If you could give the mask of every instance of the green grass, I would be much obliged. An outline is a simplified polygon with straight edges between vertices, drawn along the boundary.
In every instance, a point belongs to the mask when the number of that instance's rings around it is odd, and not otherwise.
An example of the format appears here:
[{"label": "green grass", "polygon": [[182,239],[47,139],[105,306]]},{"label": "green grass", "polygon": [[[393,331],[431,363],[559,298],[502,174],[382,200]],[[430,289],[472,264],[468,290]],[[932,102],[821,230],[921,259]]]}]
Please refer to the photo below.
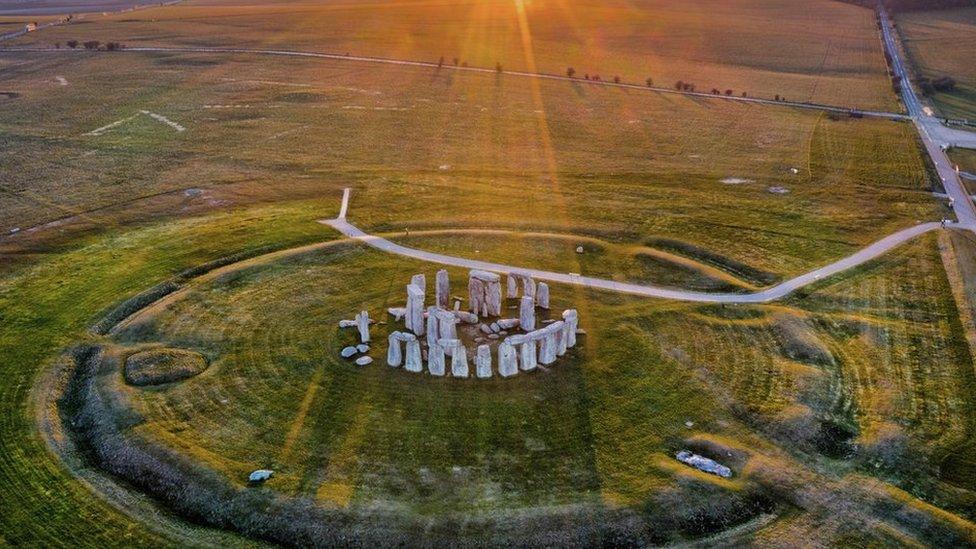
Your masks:
[{"label": "green grass", "polygon": [[[386,325],[375,326],[374,365],[358,369],[336,355],[353,337],[334,328],[338,319],[403,303],[402,288],[410,274],[436,268],[357,246],[343,246],[262,264],[197,283],[146,323],[103,339],[87,330],[123,301],[185,270],[215,260],[338,237],[314,220],[337,215],[341,188],[353,187],[351,221],[411,246],[477,259],[677,287],[740,292],[829,262],[900,228],[944,215],[931,196],[914,129],[906,124],[553,82],[343,62],[247,56],[0,52],[0,91],[17,92],[0,110],[2,232],[23,229],[0,239],[1,404],[0,543],[87,546],[176,544],[98,500],[47,451],[35,426],[31,388],[64,349],[82,340],[124,345],[154,341],[201,351],[213,364],[194,379],[150,389],[108,384],[146,419],[126,434],[174,448],[239,485],[258,466],[277,470],[268,488],[349,509],[389,508],[435,520],[454,508],[466,513],[537,512],[572,504],[632,507],[664,543],[728,527],[708,521],[749,519],[757,496],[774,506],[779,518],[745,539],[925,543],[942,539],[924,521],[972,529],[972,487],[967,478],[974,425],[972,358],[933,236],[772,305],[723,307],[641,299],[554,285],[555,308],[579,307],[587,333],[577,350],[548,372],[488,382],[429,379],[384,366]],[[801,11],[784,1],[587,3],[536,1],[527,7],[539,71],[619,74],[626,80],[686,81],[765,94],[894,110],[870,11],[833,2],[814,2]],[[528,67],[510,1],[448,5],[413,3],[179,7],[147,10],[30,35],[20,45],[93,38],[137,43],[302,48],[433,60],[454,51],[473,64]],[[737,469],[732,482],[701,474],[674,461],[675,450],[708,448]],[[186,126],[180,133],[142,114],[142,108]],[[463,294],[464,273],[452,269],[455,293]],[[99,136],[84,134],[118,120],[127,120]],[[516,231],[484,234],[461,229]]]},{"label": "green grass", "polygon": [[72,250],[58,253],[4,275],[0,288],[0,309],[5,327],[0,339],[4,381],[0,396],[5,413],[0,424],[3,456],[2,474],[8,487],[2,494],[4,540],[12,544],[157,545],[163,541],[94,497],[85,487],[74,481],[46,449],[35,428],[30,392],[38,373],[47,367],[63,348],[85,336],[88,326],[122,299],[185,268],[249,248],[270,245],[284,246],[326,237],[326,232],[308,221],[308,211],[271,206],[262,210],[221,215],[205,220],[189,220],[165,226],[153,226],[134,233],[117,233],[77,244]]},{"label": "green grass", "polygon": [[[819,417],[852,424],[866,444],[876,425],[900,424],[919,456],[938,456],[968,435],[961,357],[966,346],[952,322],[952,302],[930,242],[923,241],[783,306],[727,307],[678,304],[554,287],[554,307],[579,306],[588,332],[574,358],[546,373],[484,383],[412,376],[383,366],[384,343],[376,344],[378,363],[361,370],[336,356],[350,335],[336,331],[336,321],[365,306],[376,312],[401,301],[399,286],[413,271],[434,269],[358,247],[319,252],[215,278],[164,310],[154,322],[120,335],[122,342],[158,340],[203,351],[215,362],[203,375],[160,389],[124,389],[147,420],[135,432],[178,448],[239,483],[251,469],[268,465],[280,472],[270,486],[285,493],[311,495],[328,504],[366,507],[379,502],[434,516],[452,504],[474,511],[588,501],[631,506],[682,489],[685,472],[667,457],[690,435],[700,433],[739,441],[772,456],[778,444],[817,452]],[[114,303],[183,268],[250,247],[295,244],[331,234],[313,221],[314,204],[299,203],[160,225],[101,239],[7,276],[3,290],[5,375],[13,381],[2,394],[8,409],[20,409],[2,424],[10,455],[24,456],[5,466],[5,477],[17,480],[9,494],[25,511],[4,516],[7,540],[56,534],[31,525],[32,510],[52,506],[43,486],[68,486],[74,497],[59,490],[51,525],[82,512],[106,514],[59,470],[30,432],[27,391],[36,372]],[[517,246],[471,237],[455,244],[417,235],[418,243],[465,256],[472,244],[504,261],[558,268],[560,259],[542,257],[551,240]],[[93,540],[127,527],[134,543],[147,534],[110,514],[94,526],[76,522],[60,539]],[[883,472],[925,497],[946,497],[932,481],[912,483],[897,467]],[[284,458],[288,433],[296,433]],[[452,272],[457,287],[464,273]],[[818,347],[833,359],[818,358]]]}]

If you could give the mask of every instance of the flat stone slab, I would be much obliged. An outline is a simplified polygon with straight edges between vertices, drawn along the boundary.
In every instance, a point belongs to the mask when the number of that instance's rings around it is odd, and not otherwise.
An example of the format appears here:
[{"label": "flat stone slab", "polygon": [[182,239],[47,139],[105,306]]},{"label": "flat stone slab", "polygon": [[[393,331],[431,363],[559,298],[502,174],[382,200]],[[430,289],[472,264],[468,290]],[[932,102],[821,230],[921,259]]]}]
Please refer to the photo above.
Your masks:
[{"label": "flat stone slab", "polygon": [[729,478],[733,475],[731,469],[711,459],[698,455],[686,450],[681,450],[676,455],[676,459],[688,465],[696,468],[704,472],[717,475],[724,478]]}]

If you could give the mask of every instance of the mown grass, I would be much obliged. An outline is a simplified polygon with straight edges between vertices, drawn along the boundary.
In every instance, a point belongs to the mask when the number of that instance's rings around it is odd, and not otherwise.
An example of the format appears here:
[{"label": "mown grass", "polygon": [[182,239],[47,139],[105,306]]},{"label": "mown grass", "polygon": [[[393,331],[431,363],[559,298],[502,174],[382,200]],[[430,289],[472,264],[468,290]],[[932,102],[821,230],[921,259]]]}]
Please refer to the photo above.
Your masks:
[{"label": "mown grass", "polygon": [[[279,472],[268,486],[283,493],[314,497],[323,504],[356,509],[380,507],[436,516],[461,508],[473,512],[591,501],[630,506],[689,491],[668,458],[692,433],[750,442],[759,452],[776,454],[769,443],[813,457],[824,456],[841,472],[857,466],[965,515],[959,496],[941,485],[934,463],[967,437],[972,414],[968,403],[968,350],[954,316],[954,303],[931,240],[922,240],[852,274],[829,281],[784,305],[739,307],[674,304],[554,287],[555,307],[579,306],[588,333],[573,359],[545,373],[490,383],[415,376],[383,366],[385,326],[375,326],[374,365],[360,369],[336,355],[352,336],[335,329],[337,321],[364,307],[376,313],[402,301],[401,283],[412,273],[434,269],[354,245],[221,275],[115,336],[120,344],[159,342],[202,352],[215,360],[211,369],[193,379],[160,389],[120,389],[146,420],[133,432],[168,445],[241,483],[251,469],[268,466]],[[534,246],[491,242],[496,236],[485,236],[477,249],[504,255],[501,261],[543,261]],[[476,239],[471,235],[454,247],[435,238],[432,244],[460,254]],[[853,440],[832,440],[837,425],[852,433]],[[465,273],[452,271],[456,287]],[[851,442],[852,453],[834,451]]]},{"label": "mown grass", "polygon": [[0,390],[4,415],[0,425],[5,489],[0,496],[5,511],[0,519],[5,540],[11,544],[156,545],[164,542],[137,523],[127,519],[90,494],[86,487],[76,483],[46,450],[35,428],[30,392],[38,373],[65,347],[85,337],[88,327],[122,299],[186,268],[252,247],[283,246],[326,237],[318,226],[309,222],[309,211],[272,207],[251,212],[224,214],[205,220],[189,220],[166,226],[155,226],[132,233],[120,233],[76,243],[74,247],[5,273],[0,288],[0,310],[5,328],[0,337],[0,354],[5,382]]},{"label": "mown grass", "polygon": [[806,100],[894,111],[898,105],[887,83],[882,55],[871,10],[822,0],[806,3],[803,11],[787,0],[763,1],[747,0],[677,3],[660,0],[633,2],[532,1],[524,4],[526,43],[516,3],[503,1],[434,3],[401,1],[385,2],[262,5],[248,2],[220,2],[207,5],[182,5],[99,19],[90,24],[46,31],[47,35],[20,39],[15,44],[47,44],[72,38],[122,41],[129,45],[168,45],[300,49],[419,60],[435,62],[443,55],[449,65],[454,57],[473,66],[493,67],[500,62],[505,68],[564,74],[568,66],[576,68],[580,77],[589,74],[643,84],[649,76],[659,85],[670,87],[678,80],[696,83],[699,90],[728,89],[771,98],[777,94],[794,100]]},{"label": "mown grass", "polygon": [[976,119],[976,69],[972,60],[976,52],[976,8],[961,8],[956,9],[908,12],[898,15],[896,19],[906,47],[915,65],[922,75],[931,78],[950,76],[957,81],[956,89],[950,93],[935,93],[931,98],[943,116],[951,118]]}]

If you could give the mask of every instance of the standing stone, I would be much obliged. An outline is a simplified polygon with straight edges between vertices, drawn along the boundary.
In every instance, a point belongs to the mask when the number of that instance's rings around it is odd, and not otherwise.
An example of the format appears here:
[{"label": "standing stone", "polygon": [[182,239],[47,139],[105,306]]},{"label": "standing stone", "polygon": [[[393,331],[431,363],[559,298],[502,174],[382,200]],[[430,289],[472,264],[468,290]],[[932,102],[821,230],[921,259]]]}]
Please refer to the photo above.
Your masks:
[{"label": "standing stone", "polygon": [[500,278],[496,276],[496,280],[489,282],[487,288],[486,297],[487,311],[490,316],[500,316],[501,312],[502,294]]},{"label": "standing stone", "polygon": [[567,348],[573,348],[576,344],[576,336],[578,328],[578,312],[574,309],[570,309],[564,311],[562,316],[566,325],[566,344]]},{"label": "standing stone", "polygon": [[397,367],[401,366],[403,360],[403,356],[401,346],[401,338],[402,334],[398,331],[395,331],[390,334],[388,339],[389,347],[387,357],[388,366]]},{"label": "standing stone", "polygon": [[435,344],[438,340],[438,318],[434,312],[436,308],[432,306],[427,308],[426,329],[426,337],[428,346]]},{"label": "standing stone", "polygon": [[425,292],[421,287],[412,283],[407,286],[407,314],[405,324],[407,329],[418,335],[422,336],[425,332],[424,319],[424,304]]},{"label": "standing stone", "polygon": [[468,288],[469,292],[469,308],[471,312],[479,316],[483,316],[484,296],[484,285],[482,281],[472,276],[469,279],[469,284]]},{"label": "standing stone", "polygon": [[506,280],[507,286],[507,292],[506,294],[507,298],[514,298],[518,297],[518,282],[516,278],[513,274],[509,273]]},{"label": "standing stone", "polygon": [[435,284],[435,306],[446,309],[449,308],[450,293],[449,282],[449,276],[447,270],[440,270],[436,273]]},{"label": "standing stone", "polygon": [[445,376],[445,355],[444,348],[439,344],[435,344],[428,347],[428,370],[431,375],[438,376]]},{"label": "standing stone", "polygon": [[438,325],[438,334],[440,339],[457,339],[457,333],[456,326],[459,320],[453,312],[438,308],[433,308],[432,314],[436,316]]},{"label": "standing stone", "polygon": [[535,300],[536,292],[536,283],[532,278],[527,275],[525,275],[523,279],[523,296],[527,296],[531,297]]},{"label": "standing stone", "polygon": [[440,342],[445,349],[450,349],[451,363],[451,372],[453,377],[466,378],[469,376],[469,369],[466,348],[462,345],[460,340],[456,339],[445,339]]},{"label": "standing stone", "polygon": [[567,343],[565,335],[566,327],[565,321],[557,321],[546,328],[554,333],[556,345],[556,355],[561,356],[565,355],[567,351]]},{"label": "standing stone", "polygon": [[526,335],[517,335],[509,338],[506,341],[519,348],[520,360],[520,369],[523,371],[530,371],[535,370],[537,366],[536,341]]},{"label": "standing stone", "polygon": [[548,327],[542,330],[543,333],[543,337],[541,341],[541,349],[539,355],[539,363],[546,365],[552,364],[556,359],[557,346],[554,331]]},{"label": "standing stone", "polygon": [[536,299],[538,306],[544,309],[549,309],[550,305],[550,299],[549,288],[548,284],[540,282],[537,289],[536,295]]},{"label": "standing stone", "polygon": [[360,337],[362,343],[368,343],[370,339],[369,327],[370,321],[367,311],[361,311],[355,318],[358,331],[359,331]]},{"label": "standing stone", "polygon": [[534,300],[532,296],[525,295],[521,298],[519,318],[519,325],[523,331],[530,332],[535,329],[535,315]]},{"label": "standing stone", "polygon": [[473,312],[482,316],[499,316],[501,311],[501,293],[500,276],[495,273],[476,269],[469,272],[469,291],[470,307]]},{"label": "standing stone", "polygon": [[485,379],[492,377],[492,368],[491,351],[489,345],[478,345],[475,361],[476,365],[476,374],[478,378]]},{"label": "standing stone", "polygon": [[411,284],[417,285],[420,288],[426,293],[426,278],[424,274],[415,274],[411,279]]},{"label": "standing stone", "polygon": [[400,335],[406,342],[406,350],[405,369],[411,372],[418,373],[422,372],[423,368],[421,353],[420,343],[416,336],[408,333]]},{"label": "standing stone", "polygon": [[503,377],[510,377],[518,374],[518,366],[515,348],[511,344],[506,341],[502,341],[499,345],[498,350],[499,374]]}]

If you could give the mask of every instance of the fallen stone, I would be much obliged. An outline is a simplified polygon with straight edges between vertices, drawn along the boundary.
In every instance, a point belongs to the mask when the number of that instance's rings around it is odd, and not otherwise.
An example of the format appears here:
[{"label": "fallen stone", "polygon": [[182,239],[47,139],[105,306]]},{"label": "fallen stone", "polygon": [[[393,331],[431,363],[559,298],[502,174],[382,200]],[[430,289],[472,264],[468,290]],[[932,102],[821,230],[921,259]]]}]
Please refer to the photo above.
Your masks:
[{"label": "fallen stone", "polygon": [[373,361],[372,357],[366,356],[361,356],[355,360],[355,363],[360,366],[365,366],[372,363]]},{"label": "fallen stone", "polygon": [[501,329],[498,323],[494,322],[489,325],[490,330],[495,333],[499,332]]},{"label": "fallen stone", "polygon": [[260,469],[252,472],[248,477],[248,481],[254,483],[263,482],[269,479],[275,472],[271,470]]},{"label": "fallen stone", "polygon": [[500,319],[495,322],[501,329],[510,330],[519,326],[519,320],[514,318],[510,319]]},{"label": "fallen stone", "polygon": [[479,325],[479,330],[484,333],[486,334],[490,334],[491,332],[491,328],[486,324],[483,323]]},{"label": "fallen stone", "polygon": [[686,450],[681,450],[676,455],[676,459],[686,464],[696,468],[704,472],[717,475],[724,478],[729,478],[733,475],[731,469],[711,459],[698,455]]},{"label": "fallen stone", "polygon": [[584,253],[584,249],[583,246],[577,246],[575,251],[576,251],[577,254],[580,254]]},{"label": "fallen stone", "polygon": [[371,348],[367,345],[362,343],[357,345],[356,344],[356,349],[361,353],[365,353],[369,351],[370,349]]},{"label": "fallen stone", "polygon": [[451,312],[462,322],[469,324],[475,324],[479,322],[478,316],[472,313],[465,311],[457,310],[457,309]]},{"label": "fallen stone", "polygon": [[501,337],[497,334],[492,333],[487,336],[489,339],[496,340],[500,338]]},{"label": "fallen stone", "polygon": [[338,324],[340,328],[347,328],[356,327],[358,323],[354,320],[340,320]]},{"label": "fallen stone", "polygon": [[359,353],[358,349],[353,346],[348,346],[343,348],[340,353],[343,358],[349,358]]},{"label": "fallen stone", "polygon": [[398,321],[405,316],[407,309],[403,307],[388,308],[388,313],[395,318],[396,321]]}]

